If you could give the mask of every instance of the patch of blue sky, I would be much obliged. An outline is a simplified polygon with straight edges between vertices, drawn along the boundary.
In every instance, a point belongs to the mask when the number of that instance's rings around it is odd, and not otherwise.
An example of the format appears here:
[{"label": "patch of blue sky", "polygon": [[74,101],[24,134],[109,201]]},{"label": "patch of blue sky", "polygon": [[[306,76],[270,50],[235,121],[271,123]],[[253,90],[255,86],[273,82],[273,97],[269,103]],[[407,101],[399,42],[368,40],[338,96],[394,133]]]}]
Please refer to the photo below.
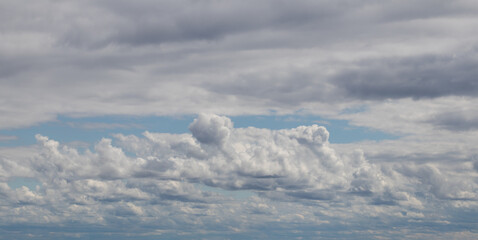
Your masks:
[{"label": "patch of blue sky", "polygon": [[56,120],[40,124],[26,128],[6,130],[1,130],[0,134],[16,136],[16,139],[7,141],[1,141],[0,146],[11,146],[30,145],[36,143],[35,134],[40,134],[60,142],[65,143],[77,142],[92,143],[98,142],[102,138],[112,138],[111,134],[121,133],[127,135],[131,134],[140,135],[145,131],[171,133],[185,133],[189,132],[188,126],[193,120],[195,116],[168,117],[148,116],[139,117],[133,116],[112,116],[90,117],[75,118],[64,116],[59,116]]},{"label": "patch of blue sky", "polygon": [[8,186],[12,189],[17,189],[22,187],[23,186],[27,187],[28,188],[32,191],[35,191],[37,186],[41,186],[41,183],[37,180],[35,178],[17,177],[13,177],[7,181]]},{"label": "patch of blue sky", "polygon": [[[184,116],[109,116],[76,118],[64,116],[59,116],[56,120],[21,129],[1,130],[0,135],[16,136],[8,141],[0,141],[0,146],[20,146],[31,145],[35,143],[35,134],[39,134],[64,143],[72,143],[82,148],[82,143],[86,147],[97,142],[102,138],[111,138],[112,134],[121,133],[127,135],[131,134],[140,136],[144,131],[168,133],[189,133],[188,127],[194,119],[195,115],[188,115]],[[281,129],[294,128],[301,125],[307,125],[318,124],[326,127],[330,133],[330,143],[347,143],[365,140],[373,140],[378,141],[388,139],[396,139],[399,137],[386,133],[368,128],[349,125],[347,120],[324,119],[318,116],[297,114],[293,115],[234,116],[230,117],[236,128],[254,127],[272,129]]]},{"label": "patch of blue sky", "polygon": [[332,143],[348,143],[366,140],[372,140],[377,141],[391,139],[397,139],[400,137],[391,134],[369,128],[349,125],[348,121],[344,120],[328,119],[313,115],[277,115],[275,116],[272,115],[268,116],[245,116],[231,117],[235,127],[241,128],[251,126],[259,128],[276,129],[281,129],[294,128],[303,125],[311,125],[315,124],[326,127],[330,134],[330,139],[328,140]]},{"label": "patch of blue sky", "polygon": [[364,112],[368,109],[368,106],[364,104],[362,105],[360,105],[348,108],[345,109],[340,112],[341,115],[352,114]]}]

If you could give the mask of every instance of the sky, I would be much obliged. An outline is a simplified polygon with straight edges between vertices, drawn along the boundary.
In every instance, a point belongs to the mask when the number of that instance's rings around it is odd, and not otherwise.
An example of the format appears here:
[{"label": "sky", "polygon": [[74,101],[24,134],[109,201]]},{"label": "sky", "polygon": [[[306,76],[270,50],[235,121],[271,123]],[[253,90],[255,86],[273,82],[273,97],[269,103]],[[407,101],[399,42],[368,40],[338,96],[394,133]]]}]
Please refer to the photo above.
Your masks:
[{"label": "sky", "polygon": [[294,0],[230,0],[60,0],[0,0],[0,239],[445,239],[478,239],[478,4],[472,0],[388,0]]}]

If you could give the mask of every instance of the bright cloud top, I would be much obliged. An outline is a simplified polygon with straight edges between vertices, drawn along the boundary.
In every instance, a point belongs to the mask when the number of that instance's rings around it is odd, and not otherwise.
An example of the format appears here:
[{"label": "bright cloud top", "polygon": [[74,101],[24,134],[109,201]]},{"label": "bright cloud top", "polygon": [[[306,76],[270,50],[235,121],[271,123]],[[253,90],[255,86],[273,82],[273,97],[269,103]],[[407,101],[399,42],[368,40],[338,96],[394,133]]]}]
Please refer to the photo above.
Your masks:
[{"label": "bright cloud top", "polygon": [[[476,208],[478,199],[476,173],[472,162],[462,163],[461,172],[451,171],[438,164],[427,163],[421,164],[374,164],[367,161],[361,149],[349,154],[339,153],[331,147],[328,141],[329,134],[326,128],[315,125],[279,130],[252,128],[234,128],[230,118],[215,115],[201,114],[190,124],[191,134],[144,133],[142,137],[117,134],[113,140],[104,138],[96,144],[93,151],[87,150],[83,152],[37,134],[38,146],[37,155],[18,160],[1,157],[0,170],[3,177],[0,186],[2,209],[2,224],[32,223],[41,224],[55,224],[67,222],[76,222],[80,224],[99,224],[110,227],[137,221],[141,231],[156,231],[149,226],[154,221],[160,229],[184,225],[209,230],[214,230],[214,219],[222,219],[224,223],[222,231],[232,231],[233,224],[240,222],[238,231],[244,233],[251,232],[254,225],[271,224],[278,220],[292,224],[295,220],[290,214],[290,205],[294,205],[295,214],[305,223],[315,226],[340,220],[343,214],[348,218],[375,217],[388,218],[392,221],[408,221],[435,222],[433,208],[439,202],[456,210]],[[40,185],[35,189],[30,189],[25,186],[15,189],[7,184],[9,180],[20,177],[36,179]],[[220,192],[247,190],[255,195],[243,200],[229,197]],[[250,220],[235,219],[240,212],[261,216]],[[445,215],[441,215],[441,221],[452,220]],[[232,207],[237,213],[227,212]]]}]

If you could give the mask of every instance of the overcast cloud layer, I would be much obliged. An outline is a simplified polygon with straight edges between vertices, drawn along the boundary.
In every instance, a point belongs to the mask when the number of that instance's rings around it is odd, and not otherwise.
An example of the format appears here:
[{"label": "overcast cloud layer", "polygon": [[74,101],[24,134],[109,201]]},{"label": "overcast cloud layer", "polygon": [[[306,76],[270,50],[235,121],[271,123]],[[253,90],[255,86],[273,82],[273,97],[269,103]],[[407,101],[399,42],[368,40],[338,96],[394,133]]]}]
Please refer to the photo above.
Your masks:
[{"label": "overcast cloud layer", "polygon": [[[476,75],[477,52],[475,28],[478,23],[475,13],[478,7],[474,1],[335,1],[142,1],[42,1],[2,1],[0,74],[2,83],[2,128],[20,127],[54,119],[58,114],[77,115],[129,114],[166,115],[211,112],[218,114],[268,114],[271,109],[287,114],[302,109],[311,113],[333,115],[352,105],[365,100],[373,106],[387,99],[399,100],[409,98],[427,100],[439,98],[468,97],[468,103],[473,104],[477,92]],[[443,125],[439,114],[430,117],[429,122]]]},{"label": "overcast cloud layer", "polygon": [[[0,144],[18,139],[14,131],[58,120],[62,116],[77,118],[96,116],[169,116],[196,115],[187,134],[144,132],[142,136],[121,133],[134,123],[98,123],[92,128],[117,129],[117,134],[100,139],[90,148],[85,149],[38,134],[36,146],[0,147],[0,235],[10,238],[29,237],[44,238],[79,237],[106,238],[109,233],[118,238],[195,237],[200,234],[206,238],[322,238],[386,237],[476,239],[478,232],[476,223],[478,171],[478,69],[478,3],[470,0],[444,1],[349,1],[267,0],[217,1],[213,0],[139,1],[108,0],[84,1],[26,0],[0,1]],[[236,127],[227,116],[283,114],[317,116],[395,135],[398,139],[331,144],[326,126],[313,125],[281,130]],[[14,180],[31,181],[39,188],[11,187]],[[133,222],[136,228],[125,231]],[[31,230],[21,235],[27,225]]]}]

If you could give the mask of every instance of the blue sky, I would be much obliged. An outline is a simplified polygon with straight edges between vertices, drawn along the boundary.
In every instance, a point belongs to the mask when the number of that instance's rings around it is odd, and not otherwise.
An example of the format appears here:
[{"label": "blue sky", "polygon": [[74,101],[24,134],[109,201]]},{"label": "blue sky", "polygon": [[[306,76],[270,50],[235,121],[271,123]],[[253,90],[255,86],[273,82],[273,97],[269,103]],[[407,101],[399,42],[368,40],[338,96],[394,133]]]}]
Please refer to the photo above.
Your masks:
[{"label": "blue sky", "polygon": [[478,124],[477,45],[478,5],[472,0],[442,1],[425,1],[258,0],[224,1],[166,0],[0,1],[0,230],[0,239],[401,239],[478,239],[478,185]]},{"label": "blue sky", "polygon": [[[15,139],[1,141],[0,146],[19,146],[35,144],[35,134],[40,134],[62,142],[69,142],[80,141],[89,144],[93,144],[102,138],[107,137],[117,133],[140,135],[145,131],[167,133],[189,133],[188,127],[194,119],[195,115],[186,115],[184,116],[115,116],[87,117],[77,118],[61,116],[56,118],[56,120],[38,124],[27,128],[1,130],[0,134],[7,136],[15,136]],[[236,116],[230,117],[236,128],[244,128],[251,127],[273,129],[283,129],[292,128],[303,125],[310,125],[317,124],[326,127],[331,134],[330,143],[348,143],[363,140],[372,140],[376,141],[396,138],[398,137],[378,130],[362,127],[349,125],[347,120],[324,119],[318,116],[291,114],[293,115],[264,115]]]}]

